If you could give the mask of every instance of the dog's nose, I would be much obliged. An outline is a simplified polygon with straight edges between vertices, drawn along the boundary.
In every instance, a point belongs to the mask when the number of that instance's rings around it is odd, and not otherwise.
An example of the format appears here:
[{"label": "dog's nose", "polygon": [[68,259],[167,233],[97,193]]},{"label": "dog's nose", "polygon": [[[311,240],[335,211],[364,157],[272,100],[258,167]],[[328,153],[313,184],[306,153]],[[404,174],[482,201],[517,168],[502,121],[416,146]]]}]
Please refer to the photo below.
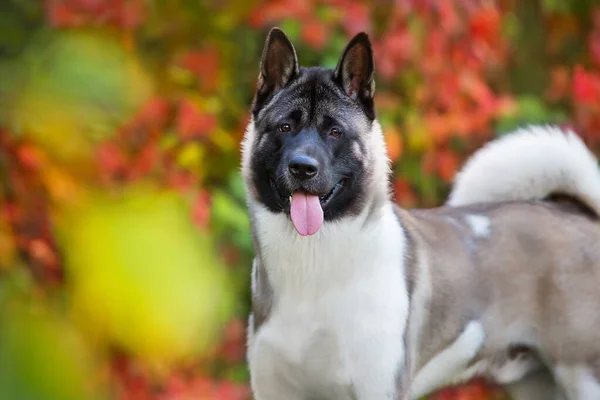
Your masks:
[{"label": "dog's nose", "polygon": [[293,176],[298,179],[305,180],[312,178],[318,173],[318,163],[315,159],[310,157],[306,155],[297,155],[293,156],[289,163],[288,167]]}]

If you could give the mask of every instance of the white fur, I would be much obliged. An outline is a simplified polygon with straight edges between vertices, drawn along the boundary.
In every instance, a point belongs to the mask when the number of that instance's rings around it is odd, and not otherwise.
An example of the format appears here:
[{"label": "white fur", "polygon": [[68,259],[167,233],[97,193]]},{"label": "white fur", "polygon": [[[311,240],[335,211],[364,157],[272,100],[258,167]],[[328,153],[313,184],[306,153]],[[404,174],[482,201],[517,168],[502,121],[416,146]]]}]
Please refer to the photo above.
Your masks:
[{"label": "white fur", "polygon": [[[385,206],[378,222],[365,225],[364,216],[323,225],[317,234],[304,238],[297,234],[287,216],[271,213],[259,205],[253,205],[253,211],[264,263],[276,296],[276,306],[268,320],[254,336],[249,355],[253,386],[257,400],[306,398],[306,392],[321,398],[344,399],[346,391],[353,390],[358,399],[392,399],[395,392],[396,378],[404,357],[403,336],[408,314],[408,297],[404,281],[402,262],[404,249],[403,234],[390,205]],[[295,378],[293,382],[283,382],[277,372],[286,371]]]},{"label": "white fur", "polygon": [[490,226],[490,220],[488,217],[481,215],[466,215],[465,218],[476,237],[485,237],[489,236]]},{"label": "white fur", "polygon": [[596,158],[575,133],[550,126],[531,126],[507,135],[489,143],[483,148],[475,153],[458,174],[447,204],[451,206],[458,206],[477,203],[519,200],[529,200],[542,199],[550,194],[558,192],[575,196],[583,201],[596,212],[600,214],[600,176]]},{"label": "white fur", "polygon": [[477,321],[472,321],[467,324],[465,329],[453,343],[439,353],[422,368],[414,379],[411,386],[411,392],[412,398],[418,398],[427,394],[452,382],[457,370],[463,370],[466,366],[481,348],[485,340],[485,334],[482,324]]},{"label": "white fur", "polygon": [[580,365],[557,365],[554,369],[555,378],[562,387],[568,400],[596,400],[600,399],[600,383],[596,380],[587,367]]}]

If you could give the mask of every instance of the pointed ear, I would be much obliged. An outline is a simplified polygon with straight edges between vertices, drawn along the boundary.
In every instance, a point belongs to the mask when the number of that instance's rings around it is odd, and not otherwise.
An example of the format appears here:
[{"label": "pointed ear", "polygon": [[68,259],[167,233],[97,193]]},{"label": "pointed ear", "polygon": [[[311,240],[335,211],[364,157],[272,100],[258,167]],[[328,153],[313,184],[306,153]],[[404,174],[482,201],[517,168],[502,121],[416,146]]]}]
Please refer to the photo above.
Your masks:
[{"label": "pointed ear", "polygon": [[286,86],[289,82],[299,74],[299,66],[296,53],[294,47],[289,39],[281,29],[277,28],[272,28],[267,37],[263,50],[260,67],[260,73],[257,85],[257,90],[254,103],[255,112],[274,94],[279,90]]},{"label": "pointed ear", "polygon": [[346,93],[349,97],[362,101],[372,103],[375,90],[374,73],[374,65],[373,54],[371,44],[367,34],[362,32],[354,37],[349,43],[345,49],[339,61],[334,74],[334,78]]}]

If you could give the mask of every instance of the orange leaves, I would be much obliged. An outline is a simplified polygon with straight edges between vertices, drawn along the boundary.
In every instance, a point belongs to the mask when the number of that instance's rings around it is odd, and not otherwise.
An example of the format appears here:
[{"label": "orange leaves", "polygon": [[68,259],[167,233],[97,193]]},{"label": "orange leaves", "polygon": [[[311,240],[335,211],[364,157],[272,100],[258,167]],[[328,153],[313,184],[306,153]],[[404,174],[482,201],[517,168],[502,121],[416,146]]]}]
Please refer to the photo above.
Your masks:
[{"label": "orange leaves", "polygon": [[393,128],[389,128],[385,130],[385,139],[389,157],[392,162],[395,162],[399,160],[402,154],[403,148],[403,140],[400,132]]}]

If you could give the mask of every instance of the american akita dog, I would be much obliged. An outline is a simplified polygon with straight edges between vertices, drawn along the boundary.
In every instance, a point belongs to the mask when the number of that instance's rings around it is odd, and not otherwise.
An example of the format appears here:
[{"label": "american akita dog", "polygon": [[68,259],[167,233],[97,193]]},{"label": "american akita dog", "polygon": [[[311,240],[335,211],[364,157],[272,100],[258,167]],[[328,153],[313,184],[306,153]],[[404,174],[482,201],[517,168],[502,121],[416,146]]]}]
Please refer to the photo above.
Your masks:
[{"label": "american akita dog", "polygon": [[[248,356],[253,393],[257,400],[355,399],[360,400],[408,399],[445,384],[478,375],[496,376],[507,382],[517,380],[540,365],[548,366],[568,399],[600,400],[600,179],[596,159],[575,134],[550,127],[527,128],[493,142],[475,154],[457,178],[447,206],[426,210],[403,210],[392,203],[389,187],[390,170],[384,139],[374,108],[374,61],[368,35],[360,33],[349,42],[334,70],[300,67],[293,45],[282,31],[274,27],[265,42],[251,120],[243,141],[242,167],[256,255],[252,270],[252,314],[249,321]],[[524,359],[509,356],[516,348],[535,356]]]}]

